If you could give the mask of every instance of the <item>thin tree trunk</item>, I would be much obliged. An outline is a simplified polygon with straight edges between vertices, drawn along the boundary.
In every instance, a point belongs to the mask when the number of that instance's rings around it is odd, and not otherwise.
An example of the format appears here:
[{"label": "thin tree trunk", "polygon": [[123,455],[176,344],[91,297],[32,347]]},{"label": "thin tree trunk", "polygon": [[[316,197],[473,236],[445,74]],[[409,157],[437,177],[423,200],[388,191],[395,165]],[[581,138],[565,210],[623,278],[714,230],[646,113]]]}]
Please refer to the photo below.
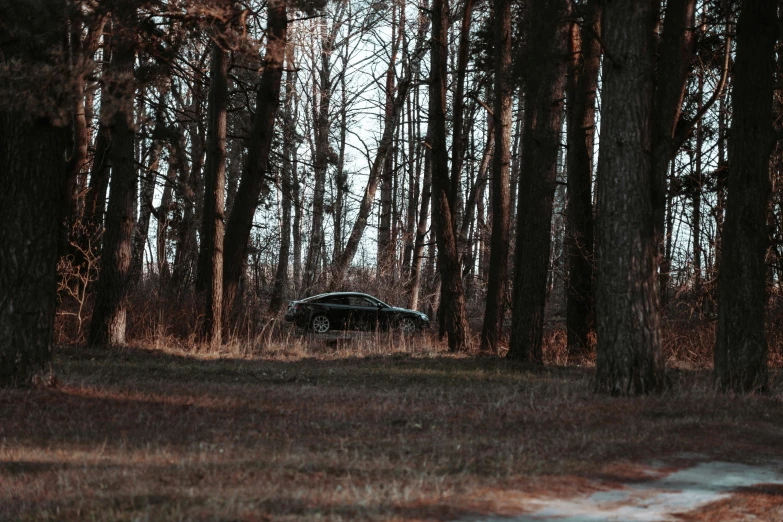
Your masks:
[{"label": "thin tree trunk", "polygon": [[432,196],[432,187],[431,134],[432,125],[430,120],[427,127],[427,134],[425,138],[423,176],[421,196],[421,202],[417,226],[415,243],[412,258],[411,280],[409,288],[408,307],[410,309],[418,310],[419,296],[422,284],[422,267],[423,255],[427,233],[427,226],[429,215],[429,207]]},{"label": "thin tree trunk", "polygon": [[232,311],[246,257],[253,217],[262,192],[267,186],[267,177],[270,152],[278,106],[286,44],[287,24],[286,0],[270,0],[268,4],[267,45],[260,82],[257,92],[255,113],[253,117],[251,132],[247,145],[246,161],[236,198],[226,228],[224,244],[224,272],[223,303],[224,319],[228,317]]},{"label": "thin tree trunk", "polygon": [[[657,244],[659,249],[663,246],[665,210],[667,194],[666,187],[666,177],[668,164],[673,158],[679,145],[674,142],[675,133],[679,120],[688,77],[691,67],[695,38],[695,8],[696,0],[669,0],[666,5],[664,26],[658,51],[659,59],[657,66],[657,83],[654,96],[654,109],[652,119],[652,156],[654,224]],[[660,268],[660,291],[664,299],[668,286],[670,266],[663,261]]]},{"label": "thin tree trunk", "polygon": [[489,273],[485,311],[481,337],[481,350],[497,353],[502,329],[502,325],[505,313],[505,300],[508,269],[510,210],[510,156],[512,111],[511,58],[511,6],[509,0],[495,0],[493,18],[493,23],[495,38],[495,90],[494,119],[495,147],[492,169],[492,229],[490,241],[490,255],[489,266],[494,267]]},{"label": "thin tree trunk", "polygon": [[[377,262],[378,276],[383,277],[389,274],[393,264],[392,221],[392,202],[393,184],[396,173],[393,168],[393,153],[387,153],[385,159],[381,176],[380,215],[378,230],[378,247]],[[398,34],[402,34],[403,30],[398,31],[397,22],[397,5],[395,1],[392,6],[391,52],[386,74],[385,95],[385,126],[391,126],[391,122],[394,117],[394,99],[396,57],[399,44]],[[396,118],[400,118],[399,114]]]},{"label": "thin tree trunk", "polygon": [[593,324],[593,254],[594,250],[592,192],[593,152],[595,129],[595,105],[601,54],[599,37],[601,33],[601,8],[599,0],[592,0],[586,5],[585,20],[581,28],[573,24],[572,44],[573,60],[570,67],[567,94],[568,110],[567,195],[567,239],[568,273],[567,298],[567,344],[569,353],[574,354],[589,350],[588,336]]},{"label": "thin tree trunk", "polygon": [[294,61],[294,46],[290,41],[286,48],[286,62],[287,66],[284,103],[285,117],[283,125],[283,163],[281,171],[281,189],[282,221],[279,256],[269,308],[270,314],[277,314],[283,304],[283,297],[288,279],[288,271],[291,240],[291,214],[292,192],[292,178],[295,174],[292,170],[292,162],[296,125],[293,109],[293,98],[295,94],[296,71]]},{"label": "thin tree trunk", "polygon": [[716,380],[720,388],[737,392],[765,390],[768,378],[767,361],[768,347],[765,328],[766,282],[765,258],[769,244],[767,218],[771,188],[769,166],[772,138],[772,109],[775,57],[774,52],[778,29],[776,14],[777,2],[773,0],[749,0],[743,3],[738,23],[737,52],[734,68],[734,85],[732,95],[733,116],[729,140],[729,173],[719,286],[718,322],[714,362]]},{"label": "thin tree trunk", "polygon": [[459,38],[456,68],[456,91],[453,99],[452,146],[452,161],[449,194],[450,205],[453,213],[455,212],[459,195],[464,155],[464,114],[465,82],[470,49],[470,33],[473,17],[474,0],[465,0]]},{"label": "thin tree trunk", "polygon": [[[107,103],[101,103],[99,113],[99,124],[94,146],[94,153],[89,178],[89,190],[86,196],[85,207],[85,221],[91,229],[91,233],[102,227],[104,223],[104,216],[109,177],[109,153],[111,145],[111,127],[109,121],[111,117]],[[111,60],[112,22],[108,21],[106,27],[106,32],[103,37],[103,75]],[[109,94],[104,81],[101,87],[101,100]]]},{"label": "thin tree trunk", "polygon": [[449,186],[448,155],[446,135],[446,114],[448,11],[446,0],[434,0],[432,11],[432,27],[430,89],[430,116],[433,125],[432,142],[433,227],[435,231],[438,250],[439,271],[441,277],[442,307],[448,338],[449,350],[453,352],[467,349],[470,345],[470,334],[466,311],[454,226],[454,215],[450,207],[449,196]]},{"label": "thin tree trunk", "polygon": [[534,3],[530,8],[530,29],[528,53],[531,61],[531,70],[525,81],[526,113],[520,187],[513,297],[514,302],[511,339],[507,356],[512,359],[542,363],[543,327],[550,253],[552,213],[563,110],[565,75],[565,60],[568,48],[570,2],[566,0],[548,0]]},{"label": "thin tree trunk", "polygon": [[403,278],[411,276],[411,266],[412,257],[415,245],[414,230],[416,226],[417,214],[417,206],[419,194],[419,184],[421,177],[421,173],[419,169],[420,164],[416,156],[418,135],[414,128],[412,106],[413,104],[409,96],[406,102],[407,112],[408,136],[408,193],[406,213],[405,233],[404,231],[405,243],[402,264],[402,270]]},{"label": "thin tree trunk", "polygon": [[293,246],[293,272],[294,286],[298,289],[302,281],[301,277],[302,269],[301,265],[302,253],[302,211],[304,203],[303,198],[303,194],[300,188],[300,183],[297,166],[297,152],[295,148],[292,153],[293,157],[292,162],[292,203],[294,207],[293,228],[292,232]]},{"label": "thin tree trunk", "polygon": [[315,154],[313,167],[315,179],[312,208],[311,234],[305,263],[304,286],[311,290],[319,279],[319,266],[324,256],[322,255],[324,246],[323,223],[325,189],[326,185],[326,175],[331,149],[329,138],[330,130],[330,105],[332,93],[331,80],[331,65],[330,61],[334,43],[334,34],[326,30],[326,19],[321,19],[319,23],[321,42],[320,58],[321,64],[318,70],[318,77],[319,81],[317,87],[318,98],[317,110],[314,116]]},{"label": "thin tree trunk", "polygon": [[[97,284],[96,297],[88,340],[90,346],[124,345],[126,329],[126,300],[131,259],[131,245],[134,222],[133,213],[136,200],[135,190],[134,139],[132,103],[133,96],[121,100],[121,106],[111,118],[112,131],[111,162],[112,167],[111,186],[106,217],[100,276]],[[111,74],[120,77],[132,77],[135,58],[134,36],[128,34],[131,28],[122,26],[121,19],[114,19],[114,49],[111,66]],[[118,95],[109,91],[109,96]]]},{"label": "thin tree trunk", "polygon": [[596,307],[597,331],[596,391],[613,394],[642,394],[659,390],[663,384],[664,364],[661,352],[659,305],[655,268],[658,244],[655,236],[651,160],[649,153],[651,143],[653,44],[654,0],[639,2],[607,3],[604,8],[603,48],[611,50],[603,61],[602,130],[597,182],[598,209]]},{"label": "thin tree trunk", "polygon": [[222,314],[223,262],[226,159],[226,147],[229,57],[228,52],[213,42],[210,76],[210,88],[208,102],[206,155],[203,215],[196,289],[205,293],[203,337],[211,346],[219,345],[222,339]]}]

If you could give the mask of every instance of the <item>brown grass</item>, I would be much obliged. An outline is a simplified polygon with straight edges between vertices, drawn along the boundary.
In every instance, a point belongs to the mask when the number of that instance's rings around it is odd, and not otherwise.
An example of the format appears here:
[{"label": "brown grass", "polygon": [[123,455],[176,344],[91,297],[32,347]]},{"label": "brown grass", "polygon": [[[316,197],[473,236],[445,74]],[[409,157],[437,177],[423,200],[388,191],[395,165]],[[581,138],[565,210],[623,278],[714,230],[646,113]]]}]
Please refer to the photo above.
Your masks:
[{"label": "brown grass", "polygon": [[[682,369],[670,372],[672,389],[659,396],[623,400],[592,395],[590,358],[571,366],[529,367],[498,358],[451,355],[429,338],[406,344],[372,337],[357,341],[314,343],[294,337],[274,342],[263,336],[252,342],[230,344],[219,353],[192,351],[162,334],[143,346],[111,351],[63,348],[56,354],[57,388],[26,391],[0,389],[0,520],[405,520],[446,519],[523,511],[525,495],[554,492],[566,496],[596,489],[596,480],[632,463],[694,451],[718,458],[752,462],[783,456],[783,383],[776,372],[769,396],[735,397],[714,393],[707,371]],[[546,361],[564,364],[565,353],[553,330]],[[747,495],[779,495],[778,490]]]}]

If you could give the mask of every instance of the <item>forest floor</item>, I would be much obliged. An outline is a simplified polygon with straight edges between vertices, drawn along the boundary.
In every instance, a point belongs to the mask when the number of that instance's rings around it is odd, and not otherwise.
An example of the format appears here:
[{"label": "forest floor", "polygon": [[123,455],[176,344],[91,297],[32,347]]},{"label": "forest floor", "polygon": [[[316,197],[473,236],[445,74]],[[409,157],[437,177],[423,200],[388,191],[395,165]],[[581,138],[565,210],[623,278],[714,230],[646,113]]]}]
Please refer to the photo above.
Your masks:
[{"label": "forest floor", "polygon": [[[707,370],[670,370],[670,387],[664,394],[639,398],[609,398],[591,393],[591,364],[536,368],[498,358],[448,354],[439,344],[424,339],[409,347],[370,342],[337,345],[297,341],[216,353],[194,353],[181,348],[143,346],[112,350],[59,348],[54,361],[58,384],[50,389],[0,390],[0,520],[495,520],[541,508],[540,498],[577,499],[645,478],[643,471],[651,462],[712,461],[743,466],[783,462],[783,372],[773,371],[769,395],[742,397],[714,393]],[[680,520],[743,520],[746,514],[765,520],[783,520],[783,487],[769,483],[708,504]]]}]

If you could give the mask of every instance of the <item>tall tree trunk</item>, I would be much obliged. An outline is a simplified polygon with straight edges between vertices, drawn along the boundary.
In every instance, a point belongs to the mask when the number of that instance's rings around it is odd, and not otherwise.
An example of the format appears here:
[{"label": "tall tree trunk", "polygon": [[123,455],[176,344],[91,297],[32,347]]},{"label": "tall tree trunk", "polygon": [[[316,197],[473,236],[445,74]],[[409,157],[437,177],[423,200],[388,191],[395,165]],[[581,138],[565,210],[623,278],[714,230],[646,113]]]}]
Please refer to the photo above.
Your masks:
[{"label": "tall tree trunk", "polygon": [[574,23],[572,38],[573,60],[570,67],[567,91],[568,144],[567,157],[567,243],[568,273],[567,298],[567,344],[569,353],[575,354],[586,351],[589,347],[588,335],[592,327],[593,299],[593,254],[594,248],[592,194],[593,153],[595,129],[595,105],[601,54],[599,37],[601,33],[601,6],[598,0],[589,0],[581,29]]},{"label": "tall tree trunk", "polygon": [[213,42],[210,72],[210,88],[208,100],[206,158],[204,177],[204,201],[198,269],[197,290],[205,293],[205,303],[203,331],[203,338],[213,346],[220,344],[222,337],[223,248],[224,240],[224,219],[225,203],[224,199],[226,175],[226,149],[229,53]]},{"label": "tall tree trunk", "polygon": [[286,62],[287,66],[284,103],[285,117],[283,125],[283,163],[281,171],[281,189],[282,221],[279,256],[269,308],[270,314],[277,314],[283,303],[283,297],[288,278],[288,271],[291,241],[292,177],[296,176],[292,169],[292,164],[296,122],[293,110],[293,99],[295,91],[296,74],[294,60],[294,46],[290,41],[286,48]]},{"label": "tall tree trunk", "polygon": [[446,135],[446,114],[448,14],[447,0],[434,0],[432,6],[432,28],[430,88],[430,116],[433,125],[432,142],[433,227],[435,231],[438,250],[438,262],[441,279],[442,306],[448,339],[449,350],[453,352],[467,349],[470,344],[470,334],[466,311],[454,226],[454,216],[449,203],[449,186],[448,154]]},{"label": "tall tree trunk", "polygon": [[314,115],[315,153],[313,170],[315,178],[312,209],[311,233],[305,265],[303,286],[312,290],[319,278],[319,266],[323,260],[324,237],[323,227],[324,202],[327,170],[331,152],[330,137],[330,111],[332,91],[331,80],[331,56],[333,49],[335,35],[331,31],[327,32],[325,19],[321,19],[319,23],[321,40],[320,63],[318,70],[318,78],[317,93],[318,97],[317,110]]},{"label": "tall tree trunk", "polygon": [[511,60],[511,9],[510,0],[494,0],[493,24],[495,39],[495,61],[494,68],[495,82],[494,127],[495,139],[492,172],[492,229],[490,241],[490,256],[489,265],[496,268],[489,271],[485,312],[481,337],[481,351],[497,352],[505,313],[505,300],[508,275],[509,234],[510,218],[510,156],[512,111]]},{"label": "tall tree trunk", "polygon": [[133,248],[129,279],[130,284],[136,284],[142,279],[144,271],[144,251],[148,236],[150,223],[153,207],[154,190],[157,179],[160,155],[162,144],[159,139],[154,139],[149,156],[149,163],[141,177],[141,192],[140,196],[141,204],[138,220],[135,225],[136,233],[133,239]]},{"label": "tall tree trunk", "polygon": [[168,86],[162,89],[158,98],[155,121],[155,127],[152,133],[152,143],[149,153],[149,162],[141,177],[141,192],[140,196],[141,206],[139,213],[139,218],[135,226],[136,232],[134,239],[129,280],[131,284],[137,284],[143,276],[144,270],[144,252],[149,233],[149,226],[152,214],[154,210],[153,206],[154,192],[157,181],[159,166],[166,126],[164,106]]},{"label": "tall tree trunk", "polygon": [[198,258],[198,248],[196,236],[196,230],[199,219],[198,212],[202,170],[206,149],[206,142],[203,130],[200,128],[202,114],[200,96],[194,96],[193,105],[194,116],[197,123],[189,125],[189,132],[191,140],[191,166],[187,168],[186,142],[184,132],[180,131],[177,148],[181,167],[178,171],[180,175],[177,186],[180,190],[181,218],[178,229],[172,279],[173,286],[179,291],[185,290],[194,280]]},{"label": "tall tree trunk", "polygon": [[[664,225],[666,202],[666,177],[668,164],[674,157],[679,146],[675,141],[675,133],[679,120],[688,77],[691,69],[695,37],[695,8],[696,0],[669,0],[666,6],[663,32],[658,50],[657,79],[654,97],[654,109],[652,117],[652,156],[654,225],[657,244],[662,247],[665,230]],[[660,290],[662,298],[666,299],[669,277],[670,267],[665,258],[661,262]]]},{"label": "tall tree trunk", "polygon": [[302,215],[304,203],[303,199],[304,195],[300,187],[300,182],[297,165],[297,152],[295,147],[292,153],[292,200],[294,217],[293,222],[292,238],[293,242],[293,278],[294,286],[298,289],[302,281],[301,277],[302,269],[301,265],[302,255]]},{"label": "tall tree trunk", "polygon": [[[89,190],[86,196],[84,217],[87,224],[94,231],[103,226],[106,198],[108,186],[110,161],[109,154],[111,143],[110,109],[107,104],[101,102],[99,113],[99,124],[94,146],[94,153],[89,178]],[[103,75],[111,61],[112,22],[108,21],[106,25],[106,32],[103,37]],[[101,83],[101,99],[109,95],[105,82]]]},{"label": "tall tree trunk", "polygon": [[[4,106],[0,113],[0,207],[0,292],[0,387],[30,386],[46,377],[52,356],[56,292],[56,269],[62,182],[66,174],[66,158],[69,142],[69,131],[44,114],[32,114],[21,108]],[[55,2],[38,0],[23,3],[7,2],[0,6],[0,40],[5,41],[0,64],[5,65],[7,60],[18,60],[30,69],[52,66],[51,58],[56,50],[63,51],[61,46],[66,29],[63,6]]]},{"label": "tall tree trunk", "polygon": [[463,10],[457,55],[456,72],[456,91],[453,99],[452,146],[452,161],[449,194],[450,205],[453,213],[455,212],[459,195],[464,157],[464,114],[465,84],[470,48],[470,33],[473,17],[474,0],[465,0]]},{"label": "tall tree trunk", "polygon": [[[100,276],[97,284],[96,297],[89,334],[88,344],[92,346],[124,345],[126,329],[126,303],[131,255],[131,243],[134,224],[133,213],[136,201],[135,186],[136,173],[134,159],[133,95],[121,98],[119,93],[110,91],[108,96],[115,96],[120,104],[111,120],[112,143],[110,157],[112,167],[111,186],[106,217]],[[135,58],[134,46],[135,42],[132,25],[123,25],[134,18],[136,13],[115,18],[114,29],[114,47],[110,74],[126,81],[132,76]]]},{"label": "tall tree trunk", "polygon": [[223,304],[224,318],[228,317],[232,310],[246,256],[253,218],[261,193],[267,186],[267,176],[270,152],[278,106],[286,45],[287,23],[286,0],[270,0],[268,4],[267,45],[260,82],[257,92],[255,113],[253,117],[251,132],[247,145],[246,161],[236,198],[226,228],[224,244],[224,273]]},{"label": "tall tree trunk", "polygon": [[431,189],[432,185],[431,136],[432,125],[430,120],[427,127],[427,134],[425,138],[423,176],[420,209],[416,231],[416,235],[412,258],[411,280],[410,280],[408,296],[408,309],[418,309],[419,297],[422,284],[422,267],[423,255],[427,233],[427,225],[429,217],[429,207],[432,196]]},{"label": "tall tree trunk", "polygon": [[417,206],[419,194],[419,185],[421,177],[420,164],[417,157],[418,125],[414,127],[412,103],[410,97],[406,101],[408,133],[408,156],[407,160],[408,176],[408,192],[404,238],[405,242],[402,263],[402,270],[403,278],[409,277],[411,272],[411,260],[415,245],[414,230],[416,226],[417,214]]},{"label": "tall tree trunk", "polygon": [[771,187],[769,176],[769,162],[772,134],[772,107],[775,58],[774,51],[778,30],[776,14],[777,2],[773,0],[747,0],[742,4],[737,31],[737,53],[734,68],[734,85],[732,95],[733,115],[729,141],[729,174],[719,284],[718,325],[714,360],[716,381],[722,389],[738,392],[747,392],[765,389],[767,384],[767,341],[765,329],[766,277],[765,256],[769,245],[767,217]]},{"label": "tall tree trunk", "polygon": [[656,285],[655,260],[659,250],[654,231],[653,185],[650,154],[653,89],[652,85],[654,0],[608,3],[604,6],[603,43],[608,53],[603,61],[602,130],[597,182],[598,210],[596,303],[597,333],[596,391],[613,394],[644,394],[660,389],[663,383],[664,363],[662,358],[658,292]]},{"label": "tall tree trunk", "polygon": [[[392,217],[393,207],[392,202],[393,184],[396,177],[396,173],[393,167],[393,153],[388,153],[385,158],[380,183],[381,187],[380,202],[380,216],[378,230],[378,245],[377,266],[379,278],[391,274],[393,261],[394,247],[392,240]],[[399,45],[399,35],[403,34],[404,27],[398,31],[397,20],[397,2],[392,3],[391,52],[386,74],[385,95],[385,118],[384,125],[389,127],[394,115],[394,97],[397,52]]]},{"label": "tall tree trunk", "polygon": [[343,245],[343,235],[345,204],[346,193],[349,189],[348,182],[348,178],[345,168],[348,124],[348,97],[346,81],[346,72],[348,69],[348,57],[344,55],[342,61],[343,65],[342,74],[340,74],[341,94],[340,117],[340,132],[338,157],[335,175],[336,195],[335,197],[333,219],[334,225],[334,241],[332,258],[336,259],[342,251]]},{"label": "tall tree trunk", "polygon": [[511,338],[508,355],[511,359],[542,362],[543,327],[550,253],[552,212],[564,101],[565,63],[568,47],[570,2],[566,0],[547,0],[534,3],[530,8],[528,55],[530,70],[525,82],[526,110],[519,203],[513,297],[514,303]]}]

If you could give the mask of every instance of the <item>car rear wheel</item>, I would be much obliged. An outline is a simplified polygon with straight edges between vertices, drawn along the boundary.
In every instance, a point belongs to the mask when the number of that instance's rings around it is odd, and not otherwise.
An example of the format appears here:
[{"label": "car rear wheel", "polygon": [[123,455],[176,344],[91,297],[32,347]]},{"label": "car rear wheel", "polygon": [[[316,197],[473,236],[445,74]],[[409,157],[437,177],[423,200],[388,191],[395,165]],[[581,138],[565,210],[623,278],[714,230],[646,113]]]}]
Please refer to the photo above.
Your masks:
[{"label": "car rear wheel", "polygon": [[330,330],[331,326],[329,318],[324,315],[320,314],[313,317],[311,324],[313,331],[318,334],[322,334],[326,333]]},{"label": "car rear wheel", "polygon": [[413,319],[406,317],[402,317],[398,322],[398,328],[401,333],[406,336],[411,336],[415,334],[418,329],[416,324]]}]

